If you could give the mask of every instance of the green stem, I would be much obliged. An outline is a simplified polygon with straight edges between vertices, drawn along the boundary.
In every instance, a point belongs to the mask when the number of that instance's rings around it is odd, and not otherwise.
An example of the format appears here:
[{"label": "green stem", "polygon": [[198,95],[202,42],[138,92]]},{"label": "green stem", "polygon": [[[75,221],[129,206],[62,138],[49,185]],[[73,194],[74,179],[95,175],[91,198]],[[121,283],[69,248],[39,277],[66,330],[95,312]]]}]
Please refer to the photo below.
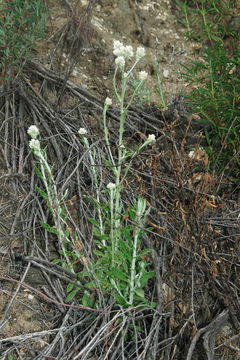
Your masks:
[{"label": "green stem", "polygon": [[115,163],[111,150],[109,138],[109,133],[107,125],[106,117],[108,106],[106,105],[104,106],[103,115],[103,119],[104,133],[104,137],[105,141],[108,151],[110,159],[112,166],[112,170],[115,176],[117,175],[116,167]]},{"label": "green stem", "polygon": [[135,286],[136,268],[137,250],[138,241],[139,235],[140,230],[137,227],[134,232],[134,237],[133,248],[132,259],[131,268],[130,283],[129,300],[129,304],[132,305],[133,303]]},{"label": "green stem", "polygon": [[110,192],[110,241],[112,245],[112,258],[111,265],[114,266],[115,262],[115,244],[116,240],[114,236],[115,231],[114,230],[114,217],[115,219],[114,212],[114,189],[111,189]]},{"label": "green stem", "polygon": [[154,61],[156,73],[157,74],[158,86],[159,84],[158,89],[157,93],[158,92],[159,93],[161,101],[163,108],[166,108],[167,106],[163,90],[163,83],[160,73],[160,67],[158,62],[156,58]]},{"label": "green stem", "polygon": [[55,182],[52,173],[51,169],[48,163],[45,155],[41,149],[37,156],[39,157],[43,182],[47,192],[48,196],[49,205],[53,217],[54,223],[57,229],[58,239],[67,264],[74,274],[74,270],[71,264],[67,255],[65,255],[65,250],[64,241],[70,241],[66,236],[64,232],[62,224],[64,221],[61,216],[61,208],[59,204],[57,190]]},{"label": "green stem", "polygon": [[[91,149],[89,143],[88,139],[84,136],[83,137],[83,142],[88,151],[89,155],[90,162],[92,175],[93,177],[93,182],[96,188],[96,198],[99,205],[100,201],[100,195],[98,173],[96,170],[95,163],[94,159],[96,158],[95,153],[95,149]],[[99,222],[99,226],[100,232],[103,236],[104,232],[104,229],[102,215],[101,211],[99,207],[97,207],[98,216]],[[106,242],[107,241],[103,240],[103,245],[106,246]]]}]

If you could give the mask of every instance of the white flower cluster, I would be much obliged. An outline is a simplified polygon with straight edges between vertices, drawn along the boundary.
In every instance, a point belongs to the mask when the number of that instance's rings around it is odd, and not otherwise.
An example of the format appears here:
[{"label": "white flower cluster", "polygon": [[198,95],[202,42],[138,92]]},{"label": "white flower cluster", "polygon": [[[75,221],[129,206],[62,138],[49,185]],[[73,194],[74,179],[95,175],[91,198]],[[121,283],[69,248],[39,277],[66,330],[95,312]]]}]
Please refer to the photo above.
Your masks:
[{"label": "white flower cluster", "polygon": [[[114,40],[113,43],[113,49],[114,47],[113,53],[116,57],[115,61],[116,65],[117,65],[123,68],[125,65],[126,60],[133,57],[134,55],[133,47],[130,45],[128,45],[124,46],[123,43],[118,40]],[[142,47],[138,47],[135,55],[137,61],[141,59],[145,54],[145,49]]]},{"label": "white flower cluster", "polygon": [[37,138],[39,134],[39,130],[37,126],[33,125],[32,125],[28,128],[27,132],[29,136],[30,135],[32,139],[36,139]]},{"label": "white flower cluster", "polygon": [[142,47],[138,47],[136,51],[136,59],[140,59],[145,56],[145,49]]},{"label": "white flower cluster", "polygon": [[145,71],[140,71],[138,75],[139,80],[141,81],[145,81],[148,75],[149,74]]},{"label": "white flower cluster", "polygon": [[115,189],[116,188],[116,184],[111,182],[109,184],[108,182],[107,189],[109,189],[111,191]]},{"label": "white flower cluster", "polygon": [[169,70],[165,69],[163,71],[163,76],[164,78],[168,78],[169,74]]},{"label": "white flower cluster", "polygon": [[36,138],[40,135],[38,127],[34,125],[32,125],[28,128],[27,132],[29,136],[30,135],[32,139],[29,142],[29,146],[32,151],[37,155],[40,155],[41,152],[40,141]]},{"label": "white flower cluster", "polygon": [[125,65],[125,58],[122,56],[118,56],[115,60],[115,64],[118,65],[123,68]]},{"label": "white flower cluster", "polygon": [[31,139],[29,143],[29,146],[31,149],[32,150],[36,153],[38,153],[42,150],[41,149],[39,140],[35,139]]},{"label": "white flower cluster", "polygon": [[124,46],[120,41],[116,40],[114,40],[113,43],[114,51],[113,49],[113,54],[117,56],[118,57],[130,58],[133,57],[133,47],[130,45]]},{"label": "white flower cluster", "polygon": [[156,138],[154,134],[149,134],[147,140],[150,142],[155,142],[156,140]]},{"label": "white flower cluster", "polygon": [[106,97],[105,101],[105,105],[110,106],[112,105],[112,99],[108,97]]},{"label": "white flower cluster", "polygon": [[87,134],[87,130],[84,128],[80,128],[78,132],[80,135],[84,135]]}]

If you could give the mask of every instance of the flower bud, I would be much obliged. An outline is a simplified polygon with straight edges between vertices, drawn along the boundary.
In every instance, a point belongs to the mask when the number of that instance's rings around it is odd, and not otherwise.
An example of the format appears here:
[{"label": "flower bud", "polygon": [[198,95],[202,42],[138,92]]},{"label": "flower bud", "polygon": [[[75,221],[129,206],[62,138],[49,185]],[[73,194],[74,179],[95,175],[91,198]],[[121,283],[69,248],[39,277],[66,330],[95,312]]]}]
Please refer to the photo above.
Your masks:
[{"label": "flower bud", "polygon": [[110,106],[112,105],[112,99],[108,97],[106,97],[105,101],[105,105]]},{"label": "flower bud", "polygon": [[140,71],[138,75],[139,80],[141,81],[145,81],[148,75],[149,74],[145,71]]},{"label": "flower bud", "polygon": [[124,51],[124,55],[127,57],[132,57],[133,55],[133,47],[131,45],[127,45],[126,47],[125,45]]},{"label": "flower bud", "polygon": [[125,60],[123,56],[119,56],[115,59],[115,63],[118,67],[118,65],[123,68],[125,65]]},{"label": "flower bud", "polygon": [[167,78],[169,75],[169,70],[165,69],[163,71],[163,77]]},{"label": "flower bud", "polygon": [[124,49],[125,49],[123,44],[119,41],[118,40],[114,40],[113,43],[114,51],[113,49],[113,54],[118,57],[123,55],[124,51]]},{"label": "flower bud", "polygon": [[142,47],[138,47],[136,51],[136,58],[137,60],[145,56],[145,49]]},{"label": "flower bud", "polygon": [[112,190],[114,190],[116,188],[116,184],[114,183],[110,183],[112,182],[108,183],[107,188],[107,189]]},{"label": "flower bud", "polygon": [[32,125],[28,128],[27,132],[29,136],[30,135],[32,139],[36,139],[39,134],[39,130],[37,126],[33,125]]},{"label": "flower bud", "polygon": [[154,134],[150,134],[149,133],[148,138],[147,140],[153,142],[157,141],[156,140],[156,138]]},{"label": "flower bud", "polygon": [[78,132],[80,135],[84,135],[87,134],[87,130],[84,128],[80,128]]},{"label": "flower bud", "polygon": [[34,153],[39,153],[41,150],[40,144],[39,140],[33,139],[32,138],[29,142],[29,147],[32,148],[30,149],[34,151]]}]

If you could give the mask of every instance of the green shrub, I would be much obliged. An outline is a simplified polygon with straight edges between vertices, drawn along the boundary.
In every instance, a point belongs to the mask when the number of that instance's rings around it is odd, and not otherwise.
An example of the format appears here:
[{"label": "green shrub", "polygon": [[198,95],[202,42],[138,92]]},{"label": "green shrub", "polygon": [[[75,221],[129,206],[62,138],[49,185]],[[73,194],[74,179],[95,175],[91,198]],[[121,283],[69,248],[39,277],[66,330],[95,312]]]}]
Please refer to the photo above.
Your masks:
[{"label": "green shrub", "polygon": [[202,51],[196,61],[191,61],[184,69],[183,76],[191,86],[192,90],[186,97],[189,101],[189,106],[191,110],[199,115],[204,127],[206,143],[206,151],[208,152],[210,161],[210,169],[219,172],[230,170],[231,175],[239,176],[240,172],[240,162],[239,158],[240,148],[240,112],[239,108],[240,92],[240,79],[239,74],[240,56],[240,52],[238,48],[239,40],[239,32],[237,29],[237,24],[234,19],[236,1],[197,0],[199,1],[176,1],[184,17],[181,21],[187,28],[186,36],[202,43]]},{"label": "green shrub", "polygon": [[34,0],[30,1],[22,0],[11,0],[5,2],[1,1],[0,4],[0,72],[2,81],[4,82],[15,79],[25,62],[30,58],[32,50],[37,40],[44,38],[44,31],[46,16],[46,8],[41,0]]},{"label": "green shrub", "polygon": [[234,171],[235,175],[240,172],[240,162],[239,158],[240,144],[240,112],[239,108],[240,92],[240,79],[237,70],[240,64],[240,53],[230,57],[224,48],[221,44],[215,44],[215,46],[206,49],[203,59],[192,63],[185,67],[186,72],[183,75],[188,82],[193,86],[193,89],[188,97],[192,111],[200,115],[201,121],[205,126],[205,136],[207,143],[206,149],[210,157],[210,167],[220,171],[222,171],[233,158],[237,166]]}]

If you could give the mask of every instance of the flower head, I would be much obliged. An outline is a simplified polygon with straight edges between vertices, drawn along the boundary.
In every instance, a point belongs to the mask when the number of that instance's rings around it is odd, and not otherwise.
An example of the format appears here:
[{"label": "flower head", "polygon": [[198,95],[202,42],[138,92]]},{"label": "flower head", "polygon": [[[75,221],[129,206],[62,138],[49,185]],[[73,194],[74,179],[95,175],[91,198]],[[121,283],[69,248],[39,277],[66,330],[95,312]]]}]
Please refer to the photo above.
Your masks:
[{"label": "flower head", "polygon": [[118,65],[123,68],[125,65],[125,58],[123,56],[119,56],[115,59],[115,63],[118,67]]},{"label": "flower head", "polygon": [[167,78],[169,75],[169,70],[165,69],[163,71],[163,77]]},{"label": "flower head", "polygon": [[84,128],[80,128],[78,132],[80,135],[84,135],[87,134],[87,130]]},{"label": "flower head", "polygon": [[106,97],[105,101],[105,105],[110,106],[112,105],[112,99],[108,97]]},{"label": "flower head", "polygon": [[131,45],[127,45],[126,47],[125,45],[124,51],[124,55],[127,57],[132,57],[133,55],[133,47]]},{"label": "flower head", "polygon": [[188,156],[191,160],[192,159],[194,158],[196,154],[195,150],[191,150],[188,154]]},{"label": "flower head", "polygon": [[136,51],[136,59],[138,60],[143,57],[145,56],[145,49],[142,47],[138,47]]},{"label": "flower head", "polygon": [[108,182],[107,189],[112,190],[114,190],[116,188],[116,184],[111,182],[109,184]]},{"label": "flower head", "polygon": [[123,55],[125,47],[124,49],[124,47],[123,43],[119,42],[121,41],[115,40],[113,42],[114,51],[113,49],[113,54],[117,56],[118,57]]},{"label": "flower head", "polygon": [[133,47],[130,45],[124,46],[123,43],[117,40],[114,40],[113,43],[114,51],[113,49],[113,54],[118,57],[122,56],[128,58],[132,57],[133,55]]},{"label": "flower head", "polygon": [[29,146],[33,151],[36,154],[40,153],[41,149],[39,140],[33,139],[32,138],[29,142]]},{"label": "flower head", "polygon": [[138,75],[139,80],[141,81],[145,81],[148,75],[149,74],[145,71],[140,71]]},{"label": "flower head", "polygon": [[156,140],[156,138],[154,134],[150,134],[149,133],[148,138],[147,140],[151,142],[155,142]]},{"label": "flower head", "polygon": [[32,125],[28,128],[27,132],[29,136],[30,135],[32,139],[36,139],[39,134],[39,130],[37,126],[33,125]]}]

